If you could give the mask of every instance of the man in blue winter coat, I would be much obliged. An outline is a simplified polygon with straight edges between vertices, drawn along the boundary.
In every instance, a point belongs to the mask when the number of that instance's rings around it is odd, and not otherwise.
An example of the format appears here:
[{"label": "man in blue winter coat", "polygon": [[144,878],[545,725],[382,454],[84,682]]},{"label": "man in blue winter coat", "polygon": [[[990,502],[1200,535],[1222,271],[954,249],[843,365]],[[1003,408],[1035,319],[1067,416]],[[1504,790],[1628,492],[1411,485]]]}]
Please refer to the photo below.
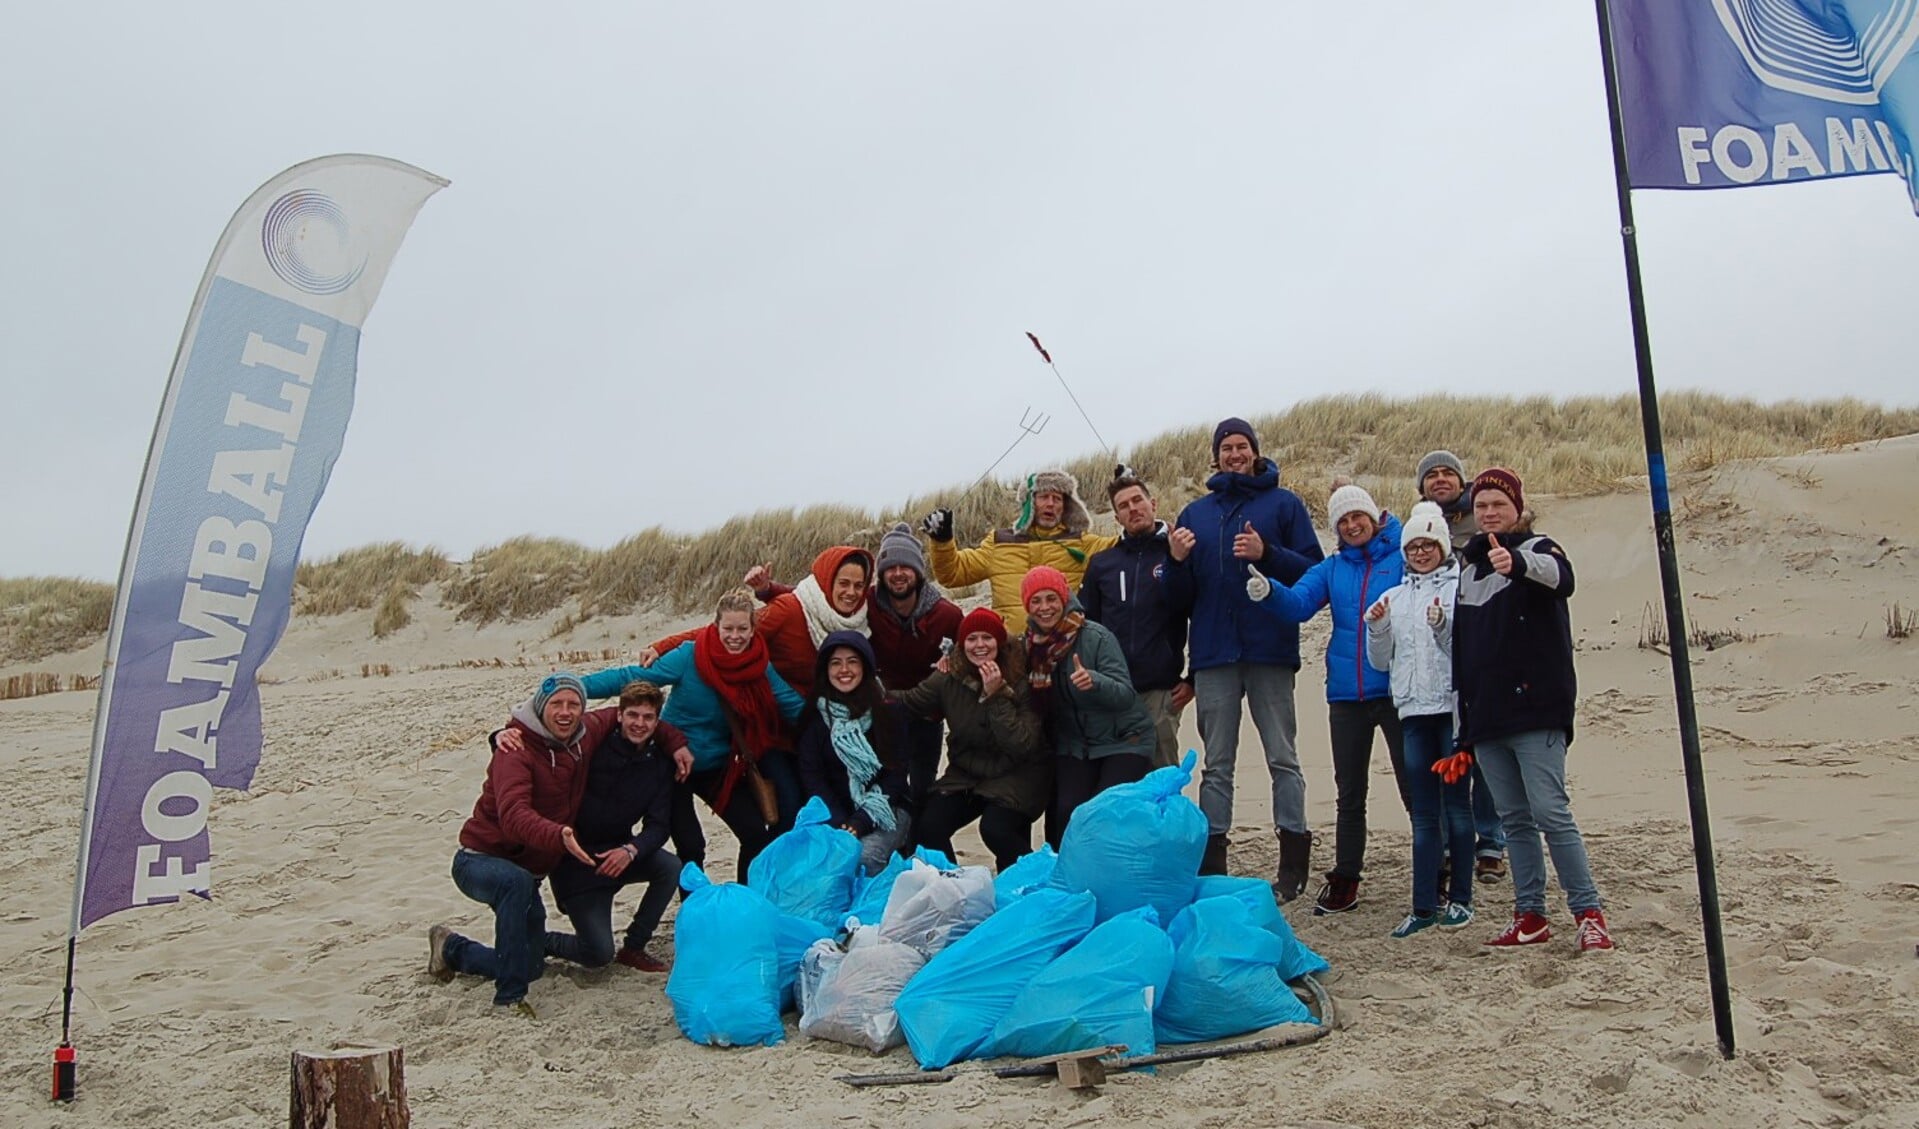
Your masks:
[{"label": "man in blue winter coat", "polygon": [[1186,564],[1195,540],[1191,530],[1172,529],[1157,518],[1157,505],[1148,488],[1128,467],[1120,466],[1106,489],[1122,534],[1119,544],[1091,556],[1077,598],[1088,619],[1109,629],[1117,638],[1127,662],[1131,680],[1155,725],[1154,767],[1176,765],[1178,758],[1178,715],[1194,697],[1191,682],[1185,678],[1187,624],[1193,601],[1192,575]]},{"label": "man in blue winter coat", "polygon": [[1300,665],[1298,628],[1254,612],[1245,590],[1249,569],[1289,586],[1324,556],[1305,507],[1296,495],[1278,485],[1278,465],[1260,455],[1256,430],[1243,419],[1226,418],[1215,429],[1212,442],[1216,472],[1207,482],[1209,493],[1185,507],[1175,525],[1194,537],[1187,563],[1196,585],[1189,644],[1200,732],[1205,754],[1199,804],[1209,820],[1209,838],[1201,872],[1224,874],[1233,807],[1233,784],[1243,700],[1249,705],[1272,779],[1273,819],[1281,850],[1274,891],[1281,901],[1289,901],[1303,891],[1310,869],[1311,836],[1305,816],[1305,783],[1297,755],[1294,684]]}]

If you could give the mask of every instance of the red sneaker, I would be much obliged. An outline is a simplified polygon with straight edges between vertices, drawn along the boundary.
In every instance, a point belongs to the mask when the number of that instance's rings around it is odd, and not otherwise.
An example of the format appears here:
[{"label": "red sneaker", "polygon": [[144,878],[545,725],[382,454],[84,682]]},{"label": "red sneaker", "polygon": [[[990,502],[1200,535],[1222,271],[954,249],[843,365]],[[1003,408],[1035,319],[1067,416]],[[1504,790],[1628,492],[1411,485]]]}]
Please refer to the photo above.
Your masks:
[{"label": "red sneaker", "polygon": [[1579,954],[1612,950],[1614,946],[1602,910],[1595,908],[1576,913],[1577,930],[1576,934],[1577,950]]},{"label": "red sneaker", "polygon": [[654,973],[669,971],[669,965],[653,956],[643,948],[622,947],[615,955],[615,961],[620,964],[643,972]]},{"label": "red sneaker", "polygon": [[1535,912],[1515,912],[1511,923],[1506,930],[1496,937],[1485,942],[1488,947],[1511,948],[1545,943],[1551,939],[1550,921],[1543,915]]}]

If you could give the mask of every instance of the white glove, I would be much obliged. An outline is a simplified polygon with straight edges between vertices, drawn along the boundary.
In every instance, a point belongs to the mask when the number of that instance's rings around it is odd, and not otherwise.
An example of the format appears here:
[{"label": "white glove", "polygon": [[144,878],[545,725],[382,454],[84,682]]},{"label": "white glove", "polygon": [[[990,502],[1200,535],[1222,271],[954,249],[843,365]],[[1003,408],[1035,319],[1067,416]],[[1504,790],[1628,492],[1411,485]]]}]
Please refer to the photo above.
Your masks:
[{"label": "white glove", "polygon": [[1440,629],[1446,622],[1446,614],[1437,597],[1426,611],[1426,620],[1433,629]]},{"label": "white glove", "polygon": [[1250,600],[1257,603],[1266,600],[1270,594],[1272,589],[1271,581],[1260,572],[1255,565],[1249,563],[1246,567],[1249,577],[1245,586],[1247,595]]}]

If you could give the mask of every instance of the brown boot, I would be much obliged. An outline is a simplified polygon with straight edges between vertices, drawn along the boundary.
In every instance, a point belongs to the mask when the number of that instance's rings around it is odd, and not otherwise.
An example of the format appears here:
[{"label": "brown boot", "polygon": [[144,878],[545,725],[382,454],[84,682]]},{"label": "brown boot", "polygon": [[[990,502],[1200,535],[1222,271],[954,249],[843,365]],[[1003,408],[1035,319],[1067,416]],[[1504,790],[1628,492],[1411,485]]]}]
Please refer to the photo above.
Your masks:
[{"label": "brown boot", "polygon": [[1293,832],[1281,829],[1277,831],[1279,845],[1279,861],[1274,885],[1275,895],[1281,904],[1291,901],[1302,893],[1310,875],[1310,857],[1313,838],[1311,832]]},{"label": "brown boot", "polygon": [[1207,839],[1205,850],[1200,861],[1198,871],[1199,875],[1224,875],[1228,873],[1228,860],[1227,856],[1228,838],[1227,834],[1210,834]]}]

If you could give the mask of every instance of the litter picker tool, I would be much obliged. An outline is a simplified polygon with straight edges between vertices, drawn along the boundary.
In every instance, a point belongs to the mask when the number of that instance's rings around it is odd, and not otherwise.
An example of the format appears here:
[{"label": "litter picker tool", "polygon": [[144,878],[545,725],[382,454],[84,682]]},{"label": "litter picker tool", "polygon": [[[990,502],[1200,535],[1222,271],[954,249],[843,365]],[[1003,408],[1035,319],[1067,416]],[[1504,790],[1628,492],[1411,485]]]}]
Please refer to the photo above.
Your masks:
[{"label": "litter picker tool", "polygon": [[968,490],[977,489],[1026,437],[1039,434],[1050,421],[1050,415],[1043,413],[1036,413],[1030,406],[1023,412],[1020,424],[1020,433],[999,457],[992,462]]},{"label": "litter picker tool", "polygon": [[1033,332],[1027,330],[1025,335],[1065,389],[1070,399],[1101,445],[1111,455],[1117,456],[1115,449],[1105,441],[1053,360],[1049,352]]}]

